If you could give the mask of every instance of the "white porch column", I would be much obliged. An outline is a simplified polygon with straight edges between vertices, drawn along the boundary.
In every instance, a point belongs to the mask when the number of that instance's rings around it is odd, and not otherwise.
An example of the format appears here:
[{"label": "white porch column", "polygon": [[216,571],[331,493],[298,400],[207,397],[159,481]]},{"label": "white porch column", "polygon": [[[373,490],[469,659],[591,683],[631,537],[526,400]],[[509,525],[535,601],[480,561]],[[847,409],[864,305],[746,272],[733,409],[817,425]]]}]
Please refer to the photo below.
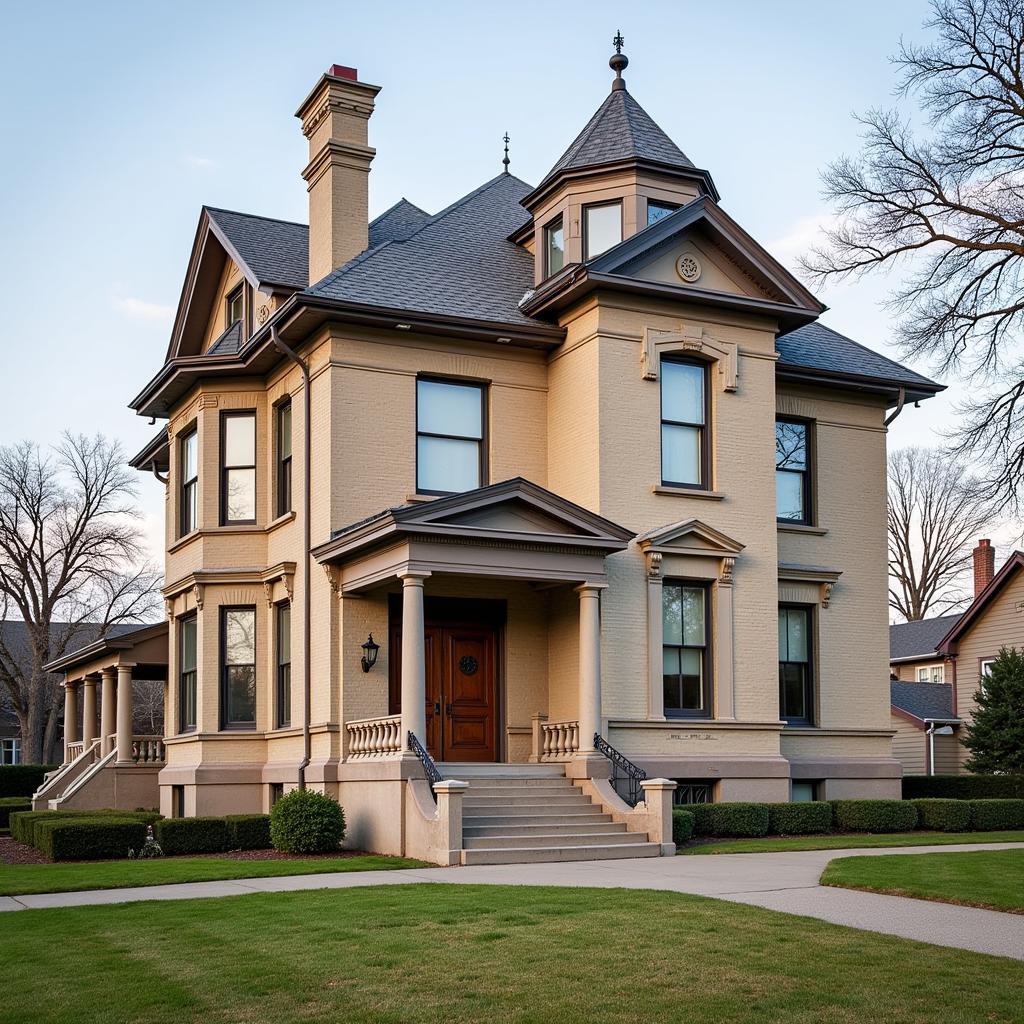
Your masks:
[{"label": "white porch column", "polygon": [[410,750],[408,736],[411,731],[422,745],[426,746],[424,601],[424,581],[428,573],[408,573],[401,576],[403,587],[403,606],[401,656],[401,688],[402,750]]},{"label": "white porch column", "polygon": [[117,669],[116,738],[117,763],[132,763],[132,721],[133,709],[132,686],[132,664],[118,664]]},{"label": "white porch column", "polygon": [[579,671],[578,719],[579,723],[579,754],[594,752],[594,735],[601,732],[601,708],[600,592],[607,585],[588,582],[576,588],[580,602]]},{"label": "white porch column", "polygon": [[97,722],[96,677],[88,676],[83,679],[83,714],[82,733],[83,749],[88,749],[96,738],[97,732]]},{"label": "white porch column", "polygon": [[101,748],[101,754],[105,756],[113,747],[112,737],[116,728],[115,670],[111,667],[102,670],[101,702],[101,724],[100,728]]},{"label": "white porch column", "polygon": [[64,764],[69,763],[71,759],[69,749],[71,744],[77,742],[78,736],[78,716],[77,683],[65,679],[64,738]]}]

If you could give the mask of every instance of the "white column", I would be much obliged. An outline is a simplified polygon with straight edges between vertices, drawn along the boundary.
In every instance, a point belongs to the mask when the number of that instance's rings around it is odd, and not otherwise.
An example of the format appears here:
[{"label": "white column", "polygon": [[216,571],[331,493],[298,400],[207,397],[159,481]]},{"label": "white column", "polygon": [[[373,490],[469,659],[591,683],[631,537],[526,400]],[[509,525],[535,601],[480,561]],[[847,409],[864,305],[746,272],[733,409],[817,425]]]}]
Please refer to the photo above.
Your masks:
[{"label": "white column", "polygon": [[120,664],[117,667],[116,732],[117,763],[132,763],[132,720],[133,708],[132,685],[132,664]]},{"label": "white column", "polygon": [[577,588],[580,602],[579,673],[578,717],[579,723],[579,753],[594,752],[594,735],[601,732],[601,663],[600,640],[600,592],[604,584],[585,583]]},{"label": "white column", "polygon": [[649,682],[648,717],[653,720],[665,720],[664,707],[663,631],[663,580],[661,574],[661,553],[651,552],[648,556],[647,581],[648,650]]},{"label": "white column", "polygon": [[408,736],[411,731],[422,745],[426,746],[424,600],[424,580],[428,574],[410,573],[401,576],[403,587],[403,602],[401,668],[402,749],[409,750]]},{"label": "white column", "polygon": [[111,668],[102,669],[101,706],[101,724],[100,728],[101,748],[101,754],[105,756],[114,747],[112,738],[116,727],[115,669]]},{"label": "white column", "polygon": [[71,759],[69,748],[71,744],[77,742],[78,734],[78,715],[77,682],[65,681],[64,737],[64,764],[69,763]]},{"label": "white column", "polygon": [[88,749],[96,738],[97,726],[96,678],[88,675],[83,681],[83,718],[82,733],[83,749]]}]

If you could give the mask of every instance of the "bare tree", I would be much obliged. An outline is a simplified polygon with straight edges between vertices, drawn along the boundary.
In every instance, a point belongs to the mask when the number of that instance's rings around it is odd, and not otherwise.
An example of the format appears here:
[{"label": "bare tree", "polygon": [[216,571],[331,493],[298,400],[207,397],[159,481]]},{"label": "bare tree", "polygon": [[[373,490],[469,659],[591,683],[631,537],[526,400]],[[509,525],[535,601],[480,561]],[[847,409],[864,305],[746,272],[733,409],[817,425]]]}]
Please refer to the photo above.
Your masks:
[{"label": "bare tree", "polygon": [[909,621],[953,611],[970,596],[963,577],[971,558],[972,540],[992,524],[995,503],[956,462],[940,451],[912,447],[891,451],[889,458],[888,544],[890,581],[889,606]]},{"label": "bare tree", "polygon": [[133,728],[138,732],[151,735],[163,735],[165,698],[164,692],[165,686],[163,680],[134,680],[133,685]]},{"label": "bare tree", "polygon": [[67,436],[50,454],[31,441],[0,448],[0,610],[6,619],[12,612],[26,623],[27,650],[15,651],[0,637],[0,684],[5,688],[21,726],[23,759],[28,762],[51,761],[56,747],[61,706],[59,689],[54,678],[43,671],[43,665],[82,643],[102,635],[118,623],[145,621],[157,607],[157,573],[145,562],[134,487],[120,445],[101,437]]},{"label": "bare tree", "polygon": [[831,165],[823,176],[825,194],[840,215],[838,225],[827,233],[827,242],[803,259],[805,269],[819,281],[903,267],[906,275],[888,301],[899,316],[898,337],[907,356],[927,356],[944,371],[964,374],[979,387],[963,408],[964,424],[953,437],[959,456],[972,455],[986,463],[986,490],[1000,497],[1002,507],[1021,508],[1021,475],[1024,468],[1024,366],[1019,347],[1024,319],[1024,84],[1021,63],[1024,40],[1024,0],[934,0],[928,28],[935,34],[932,42],[923,46],[903,44],[893,61],[901,71],[899,94],[916,99],[929,127],[916,133],[898,112],[873,110],[859,119],[864,128],[864,150],[857,158],[845,157]]}]

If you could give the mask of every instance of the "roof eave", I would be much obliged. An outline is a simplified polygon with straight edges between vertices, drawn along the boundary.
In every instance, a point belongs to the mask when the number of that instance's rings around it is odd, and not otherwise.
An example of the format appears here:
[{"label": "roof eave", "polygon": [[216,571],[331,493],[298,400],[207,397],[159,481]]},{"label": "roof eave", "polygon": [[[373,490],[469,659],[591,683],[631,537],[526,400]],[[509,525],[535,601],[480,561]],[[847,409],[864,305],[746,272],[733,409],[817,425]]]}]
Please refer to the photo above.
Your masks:
[{"label": "roof eave", "polygon": [[885,396],[890,399],[889,406],[898,403],[900,389],[905,392],[905,401],[916,402],[929,399],[945,389],[945,385],[936,384],[929,388],[922,384],[902,383],[891,379],[855,374],[841,374],[831,371],[778,362],[776,366],[776,378],[798,383],[836,387],[873,393]]},{"label": "roof eave", "polygon": [[971,627],[1004,587],[1017,572],[1024,567],[1024,551],[1017,550],[1013,552],[982,592],[978,594],[973,602],[937,645],[937,650],[946,655],[954,655],[958,653],[959,640]]},{"label": "roof eave", "polygon": [[162,430],[134,456],[128,462],[129,467],[142,471],[149,471],[154,468],[161,470],[169,469],[169,441],[166,430]]}]

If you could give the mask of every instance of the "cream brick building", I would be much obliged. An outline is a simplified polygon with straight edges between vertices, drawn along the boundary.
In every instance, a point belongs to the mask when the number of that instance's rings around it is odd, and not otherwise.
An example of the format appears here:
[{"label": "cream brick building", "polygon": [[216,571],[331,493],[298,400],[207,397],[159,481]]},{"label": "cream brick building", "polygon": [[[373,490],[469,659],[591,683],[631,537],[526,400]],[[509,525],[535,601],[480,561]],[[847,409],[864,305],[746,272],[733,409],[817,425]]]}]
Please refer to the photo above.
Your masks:
[{"label": "cream brick building", "polygon": [[[404,201],[374,220],[368,219],[369,123],[379,90],[337,64],[322,76],[297,112],[309,144],[310,227],[204,207],[165,363],[131,405],[166,426],[133,463],[166,489],[167,725],[158,780],[161,810],[184,815],[267,810],[278,794],[302,783],[337,796],[347,809],[352,845],[449,861],[566,856],[664,850],[668,801],[897,796],[900,766],[892,759],[887,680],[885,478],[887,417],[940,387],[818,323],[825,307],[722,209],[711,173],[695,166],[627,92],[617,52],[610,95],[536,188],[505,171],[433,216]],[[70,694],[132,656],[109,652],[65,664]],[[545,814],[528,791],[568,810]]]}]

